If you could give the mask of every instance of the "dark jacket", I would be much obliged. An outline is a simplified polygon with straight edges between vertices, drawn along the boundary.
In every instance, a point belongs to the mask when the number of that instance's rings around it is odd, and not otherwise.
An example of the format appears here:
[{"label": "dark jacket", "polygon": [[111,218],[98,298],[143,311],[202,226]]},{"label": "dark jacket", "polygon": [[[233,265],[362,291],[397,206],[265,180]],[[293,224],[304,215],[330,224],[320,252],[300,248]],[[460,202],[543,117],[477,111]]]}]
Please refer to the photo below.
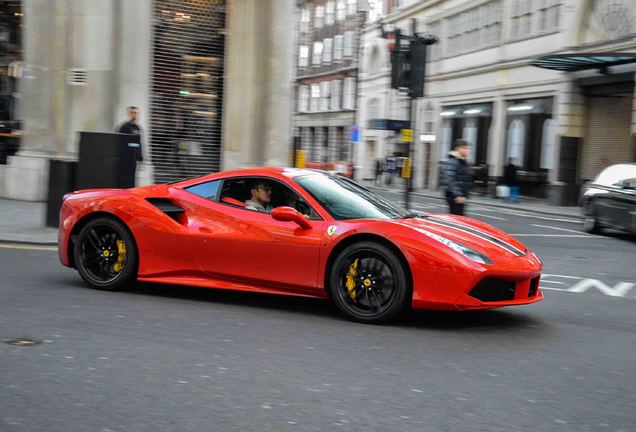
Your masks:
[{"label": "dark jacket", "polygon": [[509,187],[516,186],[517,186],[517,167],[513,164],[509,164],[504,167],[504,173],[502,181],[504,185],[511,186]]},{"label": "dark jacket", "polygon": [[469,167],[465,159],[460,157],[456,152],[451,152],[447,161],[443,163],[441,181],[441,188],[444,192],[447,199],[453,199],[459,196],[468,197],[472,181],[472,178]]}]

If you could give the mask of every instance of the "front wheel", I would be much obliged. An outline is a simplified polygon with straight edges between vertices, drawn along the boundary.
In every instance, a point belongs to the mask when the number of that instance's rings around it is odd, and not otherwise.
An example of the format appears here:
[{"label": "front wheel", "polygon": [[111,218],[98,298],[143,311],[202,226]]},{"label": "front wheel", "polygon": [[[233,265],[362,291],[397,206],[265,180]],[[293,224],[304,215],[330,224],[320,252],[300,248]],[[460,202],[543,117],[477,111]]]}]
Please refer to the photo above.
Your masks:
[{"label": "front wheel", "polygon": [[136,280],[138,262],[136,245],[132,236],[126,227],[120,222],[112,218],[100,217],[89,222],[80,230],[74,251],[74,256],[77,270],[84,281],[94,288],[105,290],[120,290],[128,287]]},{"label": "front wheel", "polygon": [[388,321],[395,318],[406,308],[410,298],[410,286],[406,270],[400,260],[390,248],[375,242],[361,242],[350,245],[341,252],[334,261],[330,276],[330,284],[332,297],[337,307],[351,320],[367,323],[379,323]]},{"label": "front wheel", "polygon": [[593,204],[590,203],[586,206],[588,207],[586,212],[587,214],[585,217],[583,225],[583,230],[588,233],[593,234],[599,234],[602,228],[596,216],[595,210]]}]

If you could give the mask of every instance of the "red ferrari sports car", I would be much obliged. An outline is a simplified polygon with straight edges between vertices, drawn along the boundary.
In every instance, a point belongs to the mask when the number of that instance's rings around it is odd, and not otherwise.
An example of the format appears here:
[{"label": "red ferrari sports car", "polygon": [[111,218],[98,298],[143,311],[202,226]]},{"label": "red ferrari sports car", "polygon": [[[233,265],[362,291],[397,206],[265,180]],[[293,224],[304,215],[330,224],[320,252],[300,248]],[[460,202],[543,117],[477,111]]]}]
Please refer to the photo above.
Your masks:
[{"label": "red ferrari sports car", "polygon": [[544,299],[538,283],[543,265],[535,254],[514,238],[487,224],[466,217],[410,213],[347,178],[312,170],[276,168],[259,168],[229,171],[174,183],[127,189],[106,189],[77,191],[66,196],[60,213],[59,256],[65,266],[74,267],[91,287],[110,290],[123,289],[136,281],[143,281],[332,299],[348,318],[363,322],[383,322],[396,317],[406,308],[453,310],[484,309],[533,303]]}]

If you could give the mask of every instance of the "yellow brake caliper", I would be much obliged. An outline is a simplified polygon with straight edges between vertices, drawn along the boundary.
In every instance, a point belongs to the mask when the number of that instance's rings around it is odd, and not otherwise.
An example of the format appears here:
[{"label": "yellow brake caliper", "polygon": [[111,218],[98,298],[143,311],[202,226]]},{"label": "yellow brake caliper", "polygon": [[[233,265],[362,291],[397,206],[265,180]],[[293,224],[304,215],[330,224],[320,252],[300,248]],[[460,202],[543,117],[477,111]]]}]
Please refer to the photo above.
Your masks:
[{"label": "yellow brake caliper", "polygon": [[118,273],[122,270],[124,261],[126,256],[126,249],[124,241],[120,240],[116,240],[116,242],[118,250],[118,257],[117,261],[113,267],[113,270]]},{"label": "yellow brake caliper", "polygon": [[357,268],[359,259],[356,259],[353,264],[352,263],[350,267],[346,275],[346,285],[350,298],[355,302],[357,294],[355,290],[356,284],[355,278],[357,274]]}]

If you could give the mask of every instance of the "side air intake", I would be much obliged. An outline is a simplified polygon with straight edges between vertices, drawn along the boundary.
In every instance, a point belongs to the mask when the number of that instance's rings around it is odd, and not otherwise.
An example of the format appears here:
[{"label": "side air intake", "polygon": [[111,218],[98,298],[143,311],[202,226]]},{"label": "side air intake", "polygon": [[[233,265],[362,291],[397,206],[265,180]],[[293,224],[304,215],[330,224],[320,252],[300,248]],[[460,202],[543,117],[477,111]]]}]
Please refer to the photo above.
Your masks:
[{"label": "side air intake", "polygon": [[147,201],[154,206],[171,218],[177,222],[182,224],[185,213],[183,208],[173,203],[170,199],[164,198],[146,198]]}]

